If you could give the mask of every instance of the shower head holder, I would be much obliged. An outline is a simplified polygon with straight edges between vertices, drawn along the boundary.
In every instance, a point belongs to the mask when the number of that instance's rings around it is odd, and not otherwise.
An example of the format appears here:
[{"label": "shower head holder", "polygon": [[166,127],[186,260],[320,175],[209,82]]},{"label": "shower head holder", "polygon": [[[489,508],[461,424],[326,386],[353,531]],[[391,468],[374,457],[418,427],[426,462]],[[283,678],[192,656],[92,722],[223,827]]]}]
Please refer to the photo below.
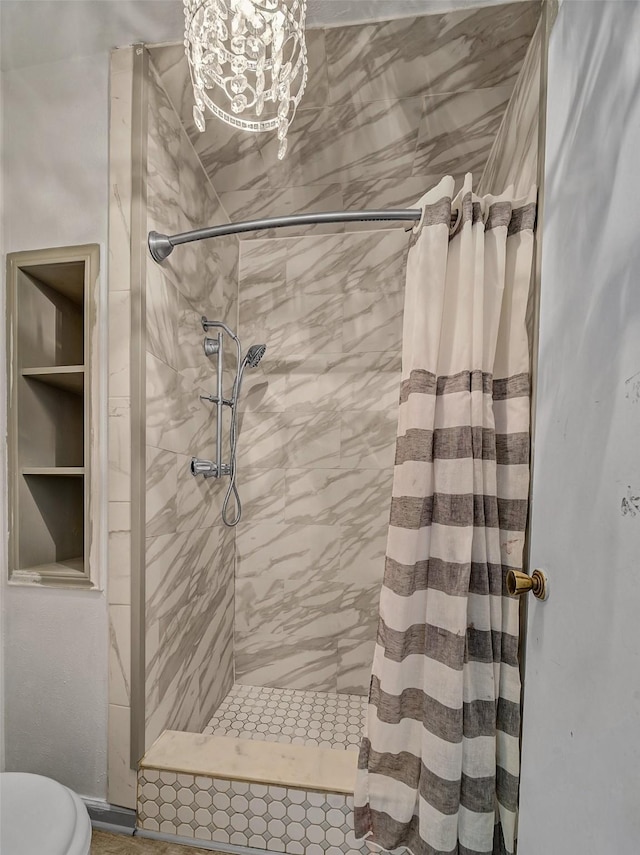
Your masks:
[{"label": "shower head holder", "polygon": [[204,352],[207,357],[211,357],[219,354],[220,350],[220,339],[216,339],[206,336],[203,341],[203,346]]}]

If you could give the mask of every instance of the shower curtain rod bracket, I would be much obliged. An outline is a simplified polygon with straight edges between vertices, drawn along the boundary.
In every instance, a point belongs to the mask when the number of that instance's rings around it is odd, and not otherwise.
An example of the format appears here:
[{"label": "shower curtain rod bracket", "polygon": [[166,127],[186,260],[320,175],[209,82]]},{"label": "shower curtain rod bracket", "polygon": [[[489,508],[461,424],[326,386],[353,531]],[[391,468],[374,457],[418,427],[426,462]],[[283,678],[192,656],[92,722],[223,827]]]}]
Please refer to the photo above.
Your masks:
[{"label": "shower curtain rod bracket", "polygon": [[154,260],[159,263],[165,260],[177,245],[212,238],[252,231],[283,227],[351,222],[394,221],[417,222],[423,213],[420,209],[389,209],[384,210],[325,212],[301,214],[224,224],[195,230],[171,236],[152,231],[148,235],[148,245],[150,253]]},{"label": "shower curtain rod bracket", "polygon": [[151,256],[155,261],[159,263],[165,260],[172,252],[174,248],[169,237],[154,231],[150,231],[148,238],[148,245]]}]

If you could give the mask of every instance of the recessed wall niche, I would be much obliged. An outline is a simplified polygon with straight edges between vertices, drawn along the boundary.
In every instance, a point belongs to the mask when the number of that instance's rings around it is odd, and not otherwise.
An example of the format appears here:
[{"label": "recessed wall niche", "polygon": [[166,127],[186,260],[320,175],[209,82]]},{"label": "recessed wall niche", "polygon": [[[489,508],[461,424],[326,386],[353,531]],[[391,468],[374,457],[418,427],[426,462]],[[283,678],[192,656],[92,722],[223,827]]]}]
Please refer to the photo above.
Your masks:
[{"label": "recessed wall niche", "polygon": [[9,494],[9,581],[43,585],[91,587],[92,583],[89,555],[95,525],[90,515],[91,493],[91,445],[93,408],[92,359],[97,309],[96,285],[99,269],[99,246],[89,245],[8,254],[7,262],[7,323]]}]

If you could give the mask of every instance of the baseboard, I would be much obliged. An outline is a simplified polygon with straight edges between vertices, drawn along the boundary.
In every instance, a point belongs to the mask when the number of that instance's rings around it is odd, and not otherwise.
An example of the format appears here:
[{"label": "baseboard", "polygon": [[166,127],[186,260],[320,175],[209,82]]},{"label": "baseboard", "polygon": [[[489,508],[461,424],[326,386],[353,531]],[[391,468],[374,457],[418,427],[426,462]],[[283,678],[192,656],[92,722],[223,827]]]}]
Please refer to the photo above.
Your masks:
[{"label": "baseboard", "polygon": [[234,855],[274,855],[274,852],[262,849],[222,843],[215,841],[210,841],[166,834],[161,832],[148,831],[141,829],[137,829],[135,833],[137,837],[186,845],[192,847]]},{"label": "baseboard", "polygon": [[136,820],[136,815],[135,811],[125,808],[109,804],[110,803],[83,798],[92,823],[92,827],[97,829],[125,835],[132,836],[135,830]]}]

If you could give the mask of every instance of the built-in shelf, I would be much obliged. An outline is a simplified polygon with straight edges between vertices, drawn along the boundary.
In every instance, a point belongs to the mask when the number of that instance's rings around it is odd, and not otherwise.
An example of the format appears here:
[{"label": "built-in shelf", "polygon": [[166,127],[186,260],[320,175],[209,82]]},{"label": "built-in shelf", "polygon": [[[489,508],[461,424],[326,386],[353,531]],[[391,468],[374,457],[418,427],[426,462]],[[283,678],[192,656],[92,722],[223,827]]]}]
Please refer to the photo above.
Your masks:
[{"label": "built-in shelf", "polygon": [[39,476],[54,476],[75,477],[82,476],[86,473],[84,467],[22,467],[22,475]]},{"label": "built-in shelf", "polygon": [[89,587],[90,582],[85,573],[84,558],[81,556],[64,560],[30,567],[27,569],[15,571],[12,575],[11,581],[20,584],[42,584],[43,580],[49,579],[53,573],[59,585],[69,587]]},{"label": "built-in shelf", "polygon": [[82,395],[84,390],[84,366],[80,365],[74,365],[72,366],[42,367],[22,369],[22,376],[78,395]]},{"label": "built-in shelf", "polygon": [[8,407],[10,547],[10,582],[17,584],[91,587],[90,554],[96,515],[89,515],[92,466],[91,436],[97,435],[98,409],[93,406],[95,393],[91,380],[96,364],[91,357],[96,351],[98,245],[9,253],[7,316],[9,326],[7,362],[11,372]]}]

